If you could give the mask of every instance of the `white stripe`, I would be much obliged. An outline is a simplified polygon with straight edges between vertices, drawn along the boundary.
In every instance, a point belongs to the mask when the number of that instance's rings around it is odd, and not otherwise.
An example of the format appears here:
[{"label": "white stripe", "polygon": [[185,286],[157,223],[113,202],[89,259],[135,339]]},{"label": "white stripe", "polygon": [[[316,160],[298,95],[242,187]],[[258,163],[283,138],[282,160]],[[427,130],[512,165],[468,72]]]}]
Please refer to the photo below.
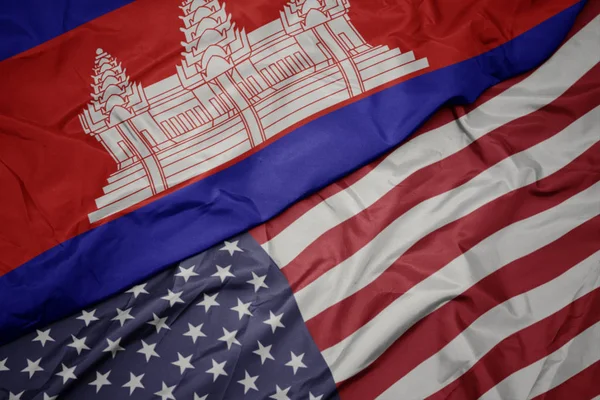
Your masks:
[{"label": "white stripe", "polygon": [[397,259],[409,248],[423,237],[449,223],[465,216],[493,200],[511,191],[528,185],[552,174],[565,166],[599,140],[597,120],[600,121],[600,105],[554,136],[528,149],[510,157],[489,168],[461,186],[420,203],[402,215],[384,229],[370,242],[350,257],[325,273],[295,294],[301,312],[305,320],[309,320],[333,305],[363,288],[376,279]]},{"label": "white stripe", "polygon": [[399,337],[418,321],[457,296],[482,279],[511,262],[553,242],[571,230],[588,220],[600,214],[600,182],[593,186],[550,209],[510,225],[488,237],[437,272],[413,287],[397,299],[374,318],[348,337],[334,346],[322,352],[324,358],[331,370],[335,381],[340,382],[353,376],[365,368],[375,360]]},{"label": "white stripe", "polygon": [[416,171],[441,160],[461,150],[477,139],[505,124],[539,109],[556,99],[596,64],[600,61],[600,54],[597,50],[597,45],[600,40],[600,32],[597,28],[600,17],[597,17],[559,49],[554,56],[527,78],[459,119],[415,138],[401,146],[389,156],[371,172],[347,189],[323,201],[291,224],[279,234],[263,245],[264,250],[270,255],[281,269],[296,257],[311,243],[324,233],[332,228],[357,214],[374,203],[390,190]]},{"label": "white stripe", "polygon": [[550,355],[512,374],[482,396],[480,400],[530,399],[553,389],[600,360],[600,321],[584,331]]},{"label": "white stripe", "polygon": [[428,397],[452,382],[473,366],[476,362],[496,345],[507,337],[549,316],[600,286],[600,252],[597,252],[555,279],[524,294],[514,297],[492,309],[480,317],[440,351],[425,361],[385,391],[378,399],[382,400],[413,399],[422,399]]}]

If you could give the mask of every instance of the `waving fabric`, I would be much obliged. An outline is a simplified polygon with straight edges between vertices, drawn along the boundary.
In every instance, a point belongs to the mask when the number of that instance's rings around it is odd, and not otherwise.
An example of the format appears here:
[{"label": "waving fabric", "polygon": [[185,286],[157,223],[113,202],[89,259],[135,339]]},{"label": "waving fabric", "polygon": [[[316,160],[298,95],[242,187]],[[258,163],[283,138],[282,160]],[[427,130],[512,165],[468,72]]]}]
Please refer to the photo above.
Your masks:
[{"label": "waving fabric", "polygon": [[[139,0],[94,19],[55,38],[0,62],[0,161],[1,210],[0,215],[0,340],[4,342],[120,291],[178,261],[272,217],[297,200],[384,153],[406,138],[442,104],[472,102],[485,88],[544,62],[562,41],[584,3],[564,0],[530,1],[377,2],[354,0],[267,2],[172,1]],[[45,8],[31,8],[31,15]]]},{"label": "waving fabric", "polygon": [[[17,154],[7,151],[4,165],[19,182],[2,199],[17,199],[2,217],[16,222],[26,214],[30,236],[50,221],[43,195],[73,188],[75,177],[88,171],[65,171],[62,178],[51,180],[61,161],[48,162],[48,169],[33,168],[40,159],[49,160],[54,140],[112,157],[117,166],[96,200],[76,226],[83,232],[44,251],[41,242],[58,236],[44,236],[37,244],[40,254],[0,276],[1,290],[0,398],[12,400],[124,398],[174,400],[253,399],[589,399],[599,396],[600,338],[600,51],[600,2],[571,6],[503,45],[452,66],[436,69],[434,60],[383,46],[349,50],[347,59],[299,68],[316,54],[291,52],[310,36],[316,48],[334,58],[351,32],[341,19],[360,25],[360,16],[344,13],[350,3],[307,1],[287,4],[279,22],[262,28],[272,36],[247,34],[252,52],[236,61],[245,41],[242,30],[205,30],[201,48],[191,44],[175,74],[148,86],[135,80],[105,45],[95,50],[91,101],[73,115],[81,131],[67,137],[14,115],[7,119],[34,130],[6,136],[16,148],[30,134],[29,176],[18,169]],[[349,96],[366,85],[373,67],[387,77],[413,67],[402,83],[351,97],[288,132],[268,139],[239,158],[173,187],[167,187],[177,164],[195,168],[213,159],[202,144],[215,138],[214,147],[243,131],[251,143],[270,128],[263,110],[298,112],[321,103],[290,109],[294,101],[321,92],[302,88],[338,88]],[[531,43],[563,28],[566,38],[541,66],[491,87],[468,106],[456,104],[474,99],[480,88],[539,59]],[[206,14],[203,25],[229,26],[220,2],[195,1],[182,4],[182,24],[201,32],[191,22]],[[380,157],[300,201],[250,231],[220,240],[239,228],[253,225],[368,156],[389,149]],[[5,239],[6,261],[35,249]],[[163,190],[115,212],[125,200],[159,188],[156,178],[165,178]],[[283,79],[251,97],[252,77],[273,80]],[[451,102],[427,118],[419,111],[441,100]],[[77,191],[69,197],[55,197],[57,210],[74,203]],[[39,178],[33,172],[47,177],[41,193],[29,188]],[[217,244],[189,257],[175,258],[209,243]],[[236,44],[223,53],[205,42]],[[155,143],[157,129],[165,129],[168,140]],[[224,112],[211,121],[203,118],[220,108]],[[326,92],[326,99],[339,101],[340,92]],[[326,41],[327,33],[339,32],[335,43]],[[327,147],[328,140],[344,137],[335,147]],[[296,26],[291,11],[306,19]],[[416,11],[438,16],[423,5]],[[242,109],[237,101],[255,100]],[[459,87],[473,90],[451,95]],[[404,144],[392,145],[410,133]],[[295,40],[281,32],[291,29]]]}]

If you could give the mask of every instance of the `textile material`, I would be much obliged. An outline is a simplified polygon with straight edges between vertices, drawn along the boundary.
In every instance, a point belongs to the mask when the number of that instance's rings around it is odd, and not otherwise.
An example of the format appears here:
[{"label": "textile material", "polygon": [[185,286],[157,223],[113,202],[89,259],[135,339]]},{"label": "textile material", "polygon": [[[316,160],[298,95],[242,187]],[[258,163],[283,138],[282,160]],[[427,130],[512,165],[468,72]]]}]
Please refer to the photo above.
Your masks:
[{"label": "textile material", "polygon": [[491,88],[470,107],[448,107],[435,114],[411,139],[388,154],[289,208],[282,214],[242,236],[235,237],[109,299],[0,347],[0,393],[9,399],[85,398],[238,399],[445,399],[590,399],[600,395],[597,379],[600,363],[600,190],[600,55],[595,50],[600,42],[600,2],[586,6],[564,44],[540,68]]},{"label": "textile material", "polygon": [[287,277],[310,332],[330,368],[342,399],[479,399],[557,398],[581,386],[581,399],[600,395],[600,386],[591,379],[600,359],[595,343],[600,339],[600,311],[598,307],[600,275],[600,70],[598,55],[600,18],[596,6],[553,57],[533,73],[505,83],[479,99],[473,107],[439,114],[412,138],[385,157],[298,204],[252,232]]},{"label": "textile material", "polygon": [[56,0],[51,3],[43,0],[26,0],[18,2],[3,1],[0,10],[0,43],[0,60],[6,59],[51,39],[95,18],[113,10],[130,2],[129,0],[87,0],[83,2],[72,3],[67,0]]},{"label": "textile material", "polygon": [[0,62],[0,79],[4,94],[0,99],[0,184],[3,190],[0,218],[0,304],[0,342],[4,343],[116,293],[209,246],[267,220],[297,200],[352,171],[402,142],[442,104],[472,102],[485,88],[541,64],[562,41],[585,2],[554,0],[536,4],[528,1],[378,2],[355,0],[263,2],[251,13],[247,3],[226,5],[218,1],[177,1],[139,0],[104,15],[36,47]]},{"label": "textile material", "polygon": [[23,400],[36,398],[85,399],[127,398],[136,399],[211,399],[226,398],[263,399],[279,391],[279,398],[318,398],[337,399],[334,382],[324,361],[306,329],[285,278],[257,243],[246,234],[193,257],[115,297],[0,348],[0,397]]}]

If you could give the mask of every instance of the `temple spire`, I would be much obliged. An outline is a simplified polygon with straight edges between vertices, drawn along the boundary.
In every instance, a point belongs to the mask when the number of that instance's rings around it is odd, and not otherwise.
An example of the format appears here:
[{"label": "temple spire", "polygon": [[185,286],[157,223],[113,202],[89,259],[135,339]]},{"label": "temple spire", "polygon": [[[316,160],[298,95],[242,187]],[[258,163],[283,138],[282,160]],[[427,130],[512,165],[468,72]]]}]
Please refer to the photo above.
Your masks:
[{"label": "temple spire", "polygon": [[281,15],[281,19],[288,34],[293,34],[303,30],[308,29],[325,22],[340,15],[347,13],[350,6],[349,0],[291,0],[285,5]]},{"label": "temple spire", "polygon": [[92,85],[93,91],[91,95],[94,104],[105,113],[109,113],[116,105],[127,105],[129,98],[132,94],[132,86],[126,72],[115,58],[100,48],[97,49],[92,78],[95,80]]},{"label": "temple spire", "polygon": [[231,19],[231,15],[226,12],[225,5],[216,0],[184,0],[180,7],[183,12],[182,20],[184,25],[181,29],[185,36],[185,40],[181,43],[184,49],[182,62],[178,69],[178,74],[184,86],[190,86],[212,79],[230,69],[237,62],[248,56],[250,52],[250,48],[247,36],[244,30],[238,30]]},{"label": "temple spire", "polygon": [[92,77],[93,79],[91,96],[92,100],[80,118],[85,128],[89,128],[90,132],[105,129],[131,117],[149,107],[141,84],[133,84],[120,63],[114,57],[99,47],[96,51]]}]

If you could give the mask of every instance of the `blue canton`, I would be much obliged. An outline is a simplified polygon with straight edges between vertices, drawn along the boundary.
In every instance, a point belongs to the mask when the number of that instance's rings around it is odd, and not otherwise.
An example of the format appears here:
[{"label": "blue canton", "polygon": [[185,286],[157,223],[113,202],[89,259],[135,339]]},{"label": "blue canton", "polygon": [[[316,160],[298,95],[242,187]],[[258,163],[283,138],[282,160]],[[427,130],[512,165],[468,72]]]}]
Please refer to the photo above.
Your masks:
[{"label": "blue canton", "polygon": [[215,400],[220,399],[328,400],[338,398],[330,371],[309,334],[302,319],[287,281],[274,263],[256,242],[246,234],[192,257],[139,285],[70,317],[25,336],[0,348],[0,399],[14,400],[101,399]]}]

